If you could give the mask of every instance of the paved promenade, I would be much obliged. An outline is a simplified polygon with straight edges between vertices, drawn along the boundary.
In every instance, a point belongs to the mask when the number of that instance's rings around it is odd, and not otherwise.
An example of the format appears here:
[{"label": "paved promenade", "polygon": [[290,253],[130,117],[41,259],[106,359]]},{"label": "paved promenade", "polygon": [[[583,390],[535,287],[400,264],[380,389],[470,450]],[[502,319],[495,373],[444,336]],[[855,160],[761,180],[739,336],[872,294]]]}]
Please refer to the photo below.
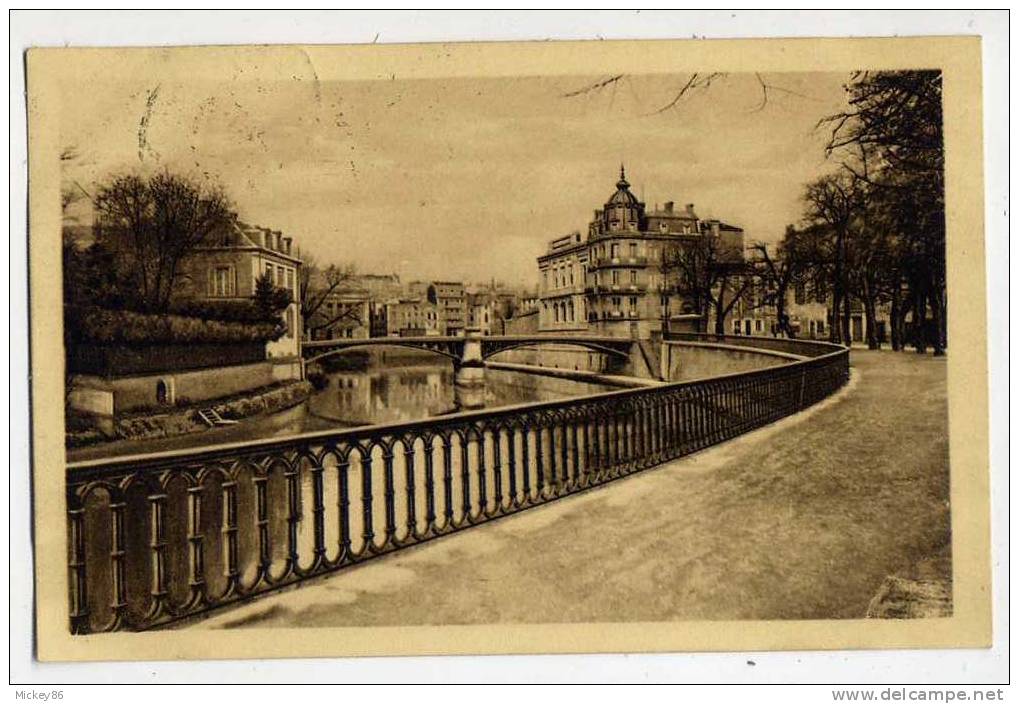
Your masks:
[{"label": "paved promenade", "polygon": [[886,575],[911,572],[921,563],[942,571],[949,569],[948,456],[945,358],[853,350],[854,377],[849,388],[811,410],[723,445],[604,487],[350,569],[314,583],[222,612],[191,627],[400,625],[706,619],[772,619],[861,618]]}]

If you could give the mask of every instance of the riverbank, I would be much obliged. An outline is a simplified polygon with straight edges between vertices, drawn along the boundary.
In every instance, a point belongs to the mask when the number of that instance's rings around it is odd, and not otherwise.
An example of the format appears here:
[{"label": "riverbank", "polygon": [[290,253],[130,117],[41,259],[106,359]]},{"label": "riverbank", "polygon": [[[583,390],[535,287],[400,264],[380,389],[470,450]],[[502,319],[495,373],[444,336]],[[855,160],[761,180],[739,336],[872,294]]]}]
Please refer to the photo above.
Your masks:
[{"label": "riverbank", "polygon": [[210,410],[225,421],[244,421],[252,417],[280,412],[304,402],[311,394],[311,385],[305,381],[281,382],[250,391],[157,412],[150,411],[126,414],[112,419],[99,419],[81,414],[68,415],[66,440],[68,450],[89,446],[103,445],[115,441],[145,440],[194,434],[210,430],[211,426],[201,417],[201,412]]},{"label": "riverbank", "polygon": [[[322,389],[314,389],[306,400],[283,410],[260,413],[234,425],[218,426],[187,434],[154,434],[142,439],[115,439],[68,449],[66,458],[71,462],[171,451],[265,438],[282,438],[308,432],[339,430],[355,426],[407,421],[458,412],[462,399],[455,387],[452,365],[445,362],[426,364],[403,355],[396,365],[353,371],[340,371],[326,374],[327,384]],[[493,369],[487,376],[484,399],[487,408],[539,401],[562,399],[613,390],[619,387],[592,381],[567,379],[514,371]]]},{"label": "riverbank", "polygon": [[304,587],[251,602],[194,625],[199,628],[373,626],[706,620],[863,618],[889,575],[906,575],[935,555],[939,574],[951,576],[946,359],[853,350],[854,384],[816,407],[716,447],[619,482],[355,567]]}]

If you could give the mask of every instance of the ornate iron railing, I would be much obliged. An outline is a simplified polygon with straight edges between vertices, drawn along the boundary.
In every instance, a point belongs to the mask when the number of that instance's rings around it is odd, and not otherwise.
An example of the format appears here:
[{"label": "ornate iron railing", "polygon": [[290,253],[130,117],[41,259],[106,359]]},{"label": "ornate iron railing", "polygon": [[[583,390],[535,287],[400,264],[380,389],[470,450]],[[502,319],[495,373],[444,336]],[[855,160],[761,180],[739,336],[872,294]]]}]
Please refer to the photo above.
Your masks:
[{"label": "ornate iron railing", "polygon": [[801,410],[834,392],[848,379],[848,350],[839,346],[804,347],[805,360],[749,372],[695,381],[431,418],[414,422],[319,433],[152,455],[75,463],[67,467],[70,627],[74,633],[150,628],[184,619],[594,487],[713,445]]}]

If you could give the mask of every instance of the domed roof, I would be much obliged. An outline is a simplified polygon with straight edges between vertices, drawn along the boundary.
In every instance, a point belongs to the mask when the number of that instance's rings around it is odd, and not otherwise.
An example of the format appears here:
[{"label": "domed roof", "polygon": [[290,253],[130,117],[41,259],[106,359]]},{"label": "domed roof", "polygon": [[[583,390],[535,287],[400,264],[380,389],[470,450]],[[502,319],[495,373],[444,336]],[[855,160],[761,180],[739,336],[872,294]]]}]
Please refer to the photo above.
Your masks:
[{"label": "domed roof", "polygon": [[630,185],[625,178],[625,169],[621,164],[620,175],[620,179],[616,184],[617,191],[612,194],[606,204],[606,206],[616,205],[637,206],[639,201],[629,190]]}]

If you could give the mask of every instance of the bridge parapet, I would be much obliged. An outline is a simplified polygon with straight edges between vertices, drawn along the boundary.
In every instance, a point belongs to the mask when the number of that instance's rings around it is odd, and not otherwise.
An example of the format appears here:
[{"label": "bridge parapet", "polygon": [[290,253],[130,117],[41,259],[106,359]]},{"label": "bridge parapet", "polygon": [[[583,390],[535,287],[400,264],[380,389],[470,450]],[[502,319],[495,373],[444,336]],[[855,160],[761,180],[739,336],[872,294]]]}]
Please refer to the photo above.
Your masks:
[{"label": "bridge parapet", "polygon": [[541,335],[459,336],[387,337],[354,339],[341,339],[301,342],[301,354],[307,363],[351,349],[367,347],[396,346],[434,352],[453,359],[455,363],[471,366],[494,355],[507,350],[544,345],[571,345],[626,359],[630,355],[635,342],[627,338],[576,335],[545,334]]}]

